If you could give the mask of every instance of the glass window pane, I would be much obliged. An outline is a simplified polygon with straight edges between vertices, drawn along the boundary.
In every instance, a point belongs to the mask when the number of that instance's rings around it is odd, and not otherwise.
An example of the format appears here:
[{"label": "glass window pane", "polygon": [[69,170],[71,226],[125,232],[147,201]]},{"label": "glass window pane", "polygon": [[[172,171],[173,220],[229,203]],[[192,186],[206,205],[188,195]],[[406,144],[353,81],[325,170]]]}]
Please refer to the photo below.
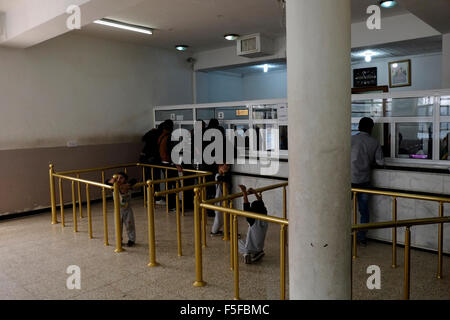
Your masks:
[{"label": "glass window pane", "polygon": [[175,121],[189,121],[193,120],[193,110],[191,109],[179,109],[177,110],[158,110],[155,112],[156,120],[154,121],[161,121],[170,120],[168,119]]},{"label": "glass window pane", "polygon": [[247,137],[245,137],[245,144],[244,146],[240,145],[237,145],[240,143],[237,137],[237,136],[244,137],[247,130],[248,130],[249,126],[245,124],[231,124],[230,127],[230,129],[234,130],[236,135],[234,143],[235,149],[244,150],[248,150],[249,148],[249,138]]},{"label": "glass window pane", "polygon": [[440,108],[441,112],[441,116],[450,116],[450,96],[443,96],[442,98],[441,96]]},{"label": "glass window pane", "polygon": [[359,132],[358,128],[358,124],[356,123],[352,123],[351,128],[351,134],[352,136],[358,134]]},{"label": "glass window pane", "polygon": [[383,111],[383,99],[375,99],[373,100],[363,100],[353,101],[352,104],[352,117],[356,118],[369,117],[382,117],[384,112]]},{"label": "glass window pane", "polygon": [[277,113],[277,105],[273,104],[268,104],[266,105],[254,105],[253,108],[253,119],[257,120],[268,119],[276,119],[278,118]]},{"label": "glass window pane", "polygon": [[432,123],[398,123],[396,126],[396,157],[399,158],[432,159]]},{"label": "glass window pane", "polygon": [[433,116],[434,97],[422,97],[420,98],[403,98],[387,99],[386,104],[386,116],[397,117]]},{"label": "glass window pane", "polygon": [[[271,130],[274,129],[274,125],[270,124],[258,124],[253,126],[256,131],[257,139],[257,146],[259,151],[275,151],[276,143],[273,139],[274,137]],[[265,131],[261,131],[263,128]]]},{"label": "glass window pane", "polygon": [[450,135],[450,123],[441,123],[440,132],[440,160],[450,160],[448,156],[448,143]]},{"label": "glass window pane", "polygon": [[199,108],[197,109],[196,110],[196,115],[197,119],[195,120],[209,120],[215,117],[215,109],[213,108]]},{"label": "glass window pane", "polygon": [[239,106],[237,107],[224,107],[216,108],[215,111],[215,118],[221,120],[244,120],[249,119],[248,107],[244,106]]}]

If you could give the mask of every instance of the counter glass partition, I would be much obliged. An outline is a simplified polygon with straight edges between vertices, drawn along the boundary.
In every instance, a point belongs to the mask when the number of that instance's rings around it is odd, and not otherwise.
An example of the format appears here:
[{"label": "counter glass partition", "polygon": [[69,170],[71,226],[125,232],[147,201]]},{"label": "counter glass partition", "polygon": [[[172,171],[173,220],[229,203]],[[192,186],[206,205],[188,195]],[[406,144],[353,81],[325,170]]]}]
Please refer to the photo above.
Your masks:
[{"label": "counter glass partition", "polygon": [[[432,165],[443,166],[448,165],[448,140],[450,133],[450,90],[441,90],[438,91],[356,94],[352,96],[351,113],[352,114],[350,131],[352,135],[358,134],[358,123],[362,117],[371,117],[376,123],[372,134],[381,144],[384,156],[393,165],[402,165],[423,166]],[[225,129],[235,130],[237,135],[242,136],[250,127],[260,132],[258,143],[259,151],[273,150],[279,144],[281,158],[288,158],[288,115],[287,100],[280,99],[242,102],[233,102],[171,107],[155,107],[155,126],[167,119],[173,119],[177,127],[192,129],[196,121],[204,120],[207,126],[210,119],[216,118]],[[270,132],[278,130],[278,141],[274,141],[274,137]],[[249,150],[248,138],[246,138],[245,151]]]}]

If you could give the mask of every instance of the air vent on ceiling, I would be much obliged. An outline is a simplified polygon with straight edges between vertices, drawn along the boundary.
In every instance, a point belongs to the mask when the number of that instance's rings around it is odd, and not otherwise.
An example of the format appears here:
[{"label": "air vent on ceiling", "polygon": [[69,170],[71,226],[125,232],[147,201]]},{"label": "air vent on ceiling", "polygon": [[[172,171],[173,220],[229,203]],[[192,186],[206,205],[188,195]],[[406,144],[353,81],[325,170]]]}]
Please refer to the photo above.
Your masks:
[{"label": "air vent on ceiling", "polygon": [[237,41],[237,55],[245,57],[252,58],[270,55],[274,54],[273,53],[274,45],[272,40],[258,33],[241,37]]}]

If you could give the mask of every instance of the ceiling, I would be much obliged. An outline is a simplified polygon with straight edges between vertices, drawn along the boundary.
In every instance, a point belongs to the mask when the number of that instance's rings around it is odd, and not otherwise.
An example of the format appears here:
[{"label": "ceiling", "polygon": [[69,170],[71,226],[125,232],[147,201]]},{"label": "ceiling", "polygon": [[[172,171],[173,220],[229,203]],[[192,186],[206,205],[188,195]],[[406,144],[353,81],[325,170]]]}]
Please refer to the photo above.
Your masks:
[{"label": "ceiling", "polygon": [[[224,34],[233,33],[244,35],[255,33],[261,33],[273,38],[285,35],[285,16],[282,1],[278,0],[144,0],[143,2],[122,12],[106,17],[108,18],[132,24],[145,26],[155,29],[154,35],[150,36],[132,33],[94,24],[86,26],[80,31],[75,32],[112,39],[171,49],[178,44],[185,44],[190,46],[190,51],[195,52],[219,48],[233,45],[222,38]],[[364,21],[368,16],[366,12],[368,6],[378,4],[378,0],[352,0],[352,22]],[[408,13],[409,12],[400,5],[390,9],[382,9],[382,16],[385,17]]]},{"label": "ceiling", "polygon": [[[352,0],[352,23],[365,21],[369,15],[366,12],[367,8],[371,5],[380,3],[376,0]],[[381,17],[389,17],[409,13],[400,2],[398,5],[392,8],[388,9],[381,7]],[[429,1],[435,1],[433,0],[426,0]]]},{"label": "ceiling", "polygon": [[450,0],[426,0],[428,1],[420,0],[400,0],[403,7],[405,8],[431,26],[440,32],[445,34],[450,32]]},{"label": "ceiling", "polygon": [[284,11],[279,0],[146,0],[136,6],[114,15],[108,16],[108,18],[155,29],[153,36],[147,36],[93,24],[87,26],[77,32],[119,40],[130,41],[157,47],[172,48],[178,44],[185,44],[190,46],[193,52],[229,46],[233,44],[222,37],[228,33],[236,33],[242,35],[261,33],[273,38],[285,35]]}]

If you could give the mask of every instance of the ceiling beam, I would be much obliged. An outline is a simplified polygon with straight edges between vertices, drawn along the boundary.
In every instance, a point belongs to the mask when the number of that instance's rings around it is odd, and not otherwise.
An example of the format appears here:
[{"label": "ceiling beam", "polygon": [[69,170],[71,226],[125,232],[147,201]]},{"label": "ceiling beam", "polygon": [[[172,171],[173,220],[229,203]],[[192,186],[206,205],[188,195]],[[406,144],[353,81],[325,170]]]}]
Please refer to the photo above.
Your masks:
[{"label": "ceiling beam", "polygon": [[449,16],[450,10],[450,0],[426,0],[428,1],[420,0],[399,0],[399,3],[406,9],[431,26],[443,34],[450,33],[450,20]]},{"label": "ceiling beam", "polygon": [[[70,31],[67,26],[67,21],[70,16],[66,11],[70,5],[76,5],[80,7],[81,17],[81,27],[89,24],[96,20],[121,11],[127,8],[139,4],[142,0],[57,0],[41,0],[39,1],[29,1],[12,8],[6,12],[2,27],[0,15],[0,45],[9,47],[22,48],[30,47]],[[1,31],[1,30],[3,30],[3,37]]]}]

